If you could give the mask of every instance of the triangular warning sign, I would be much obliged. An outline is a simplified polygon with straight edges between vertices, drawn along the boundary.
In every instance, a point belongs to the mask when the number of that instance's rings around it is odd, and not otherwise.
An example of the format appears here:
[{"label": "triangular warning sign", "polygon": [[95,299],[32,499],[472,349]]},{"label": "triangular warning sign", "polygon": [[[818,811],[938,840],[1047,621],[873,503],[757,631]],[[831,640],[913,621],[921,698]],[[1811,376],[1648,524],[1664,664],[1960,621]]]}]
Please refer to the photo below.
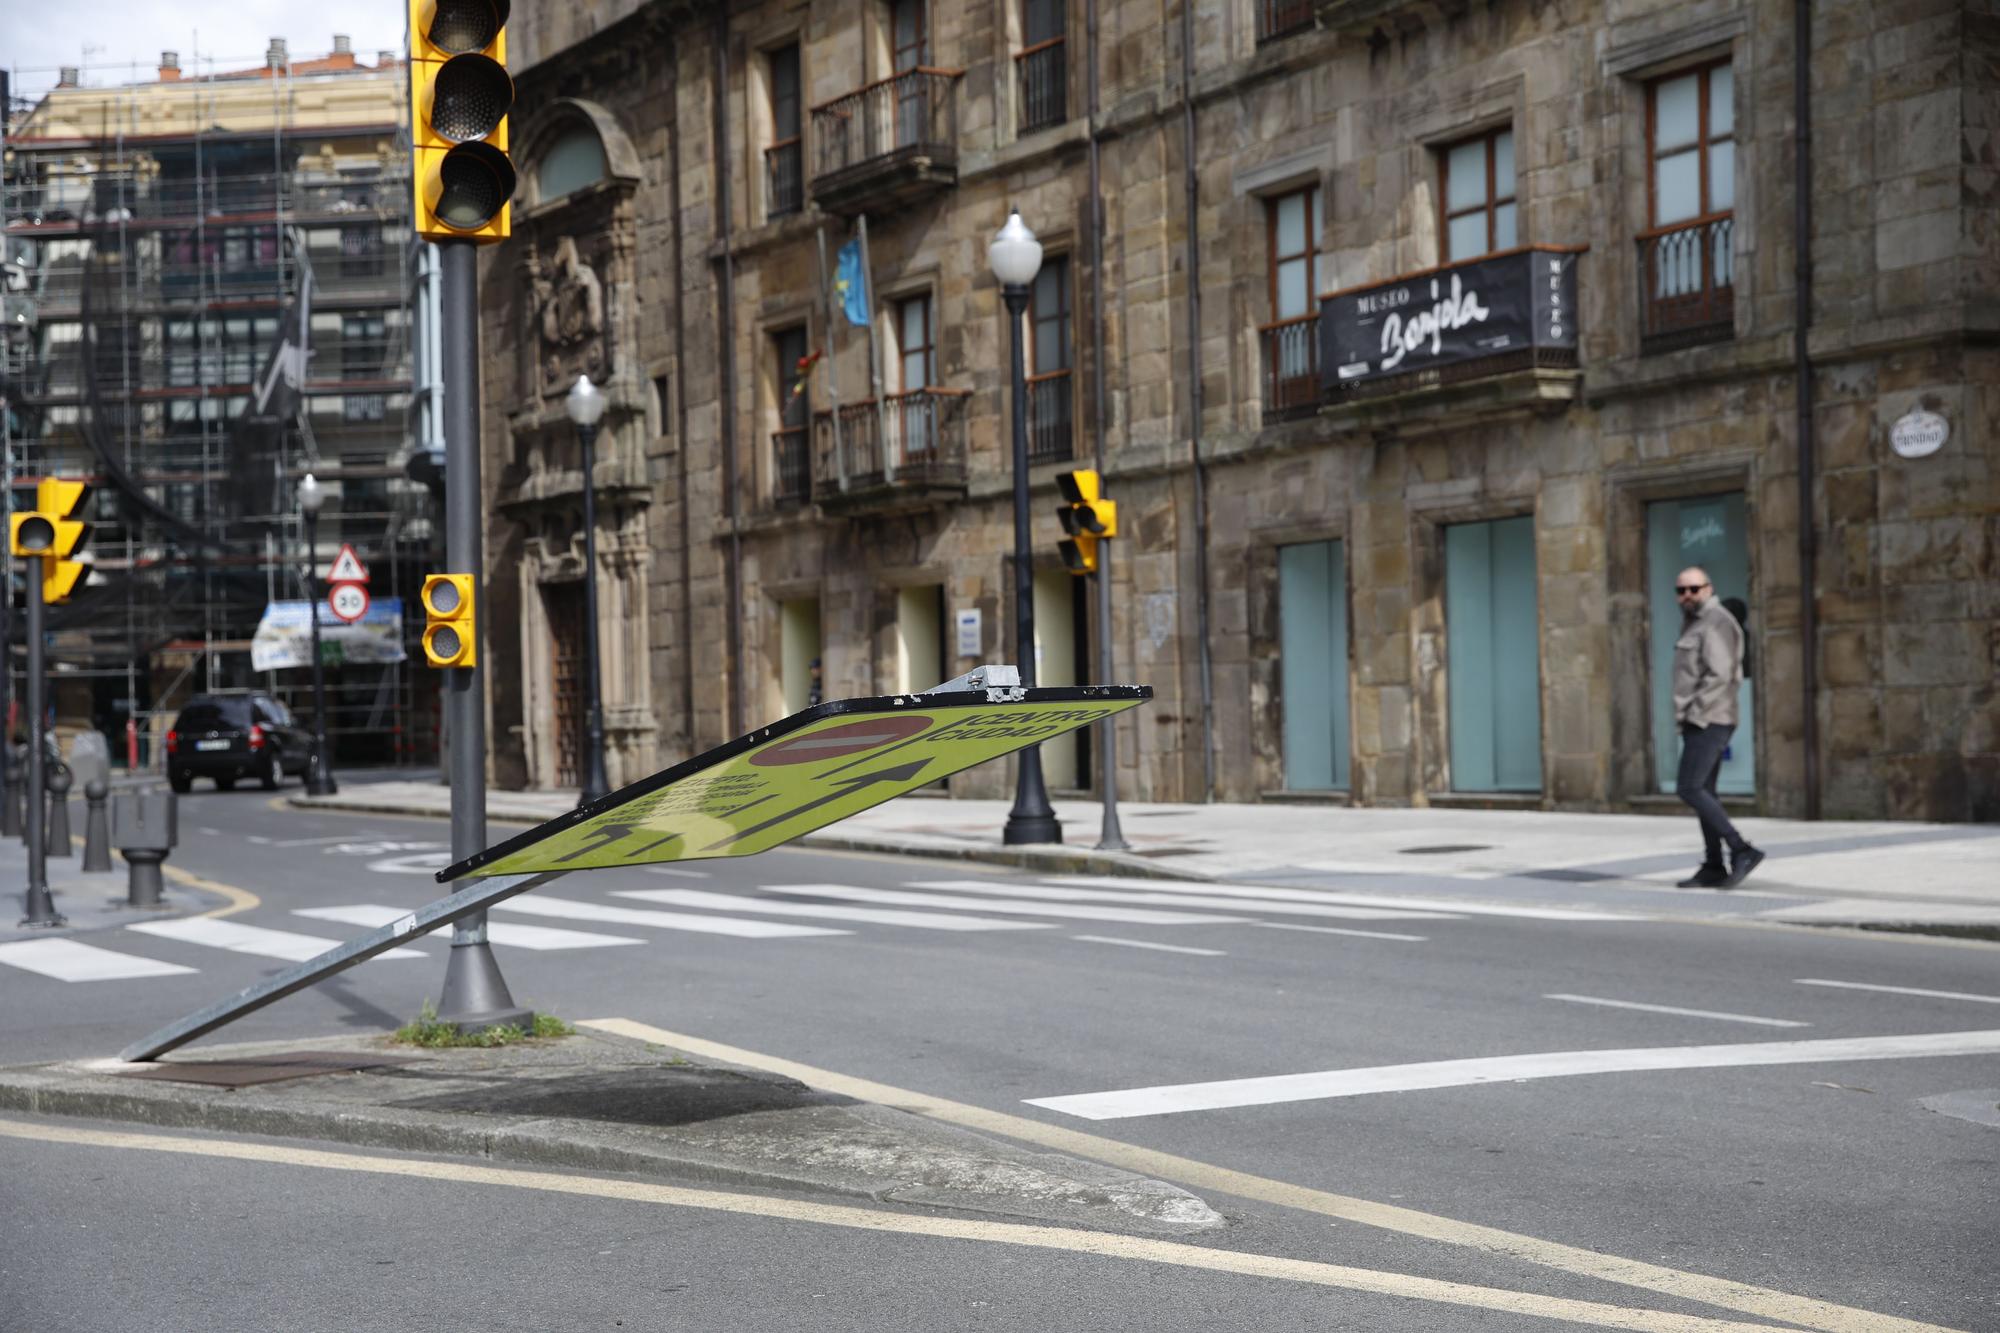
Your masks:
[{"label": "triangular warning sign", "polygon": [[369,575],[366,567],[359,559],[351,545],[343,544],[325,580],[330,583],[352,582],[365,583],[369,581]]}]

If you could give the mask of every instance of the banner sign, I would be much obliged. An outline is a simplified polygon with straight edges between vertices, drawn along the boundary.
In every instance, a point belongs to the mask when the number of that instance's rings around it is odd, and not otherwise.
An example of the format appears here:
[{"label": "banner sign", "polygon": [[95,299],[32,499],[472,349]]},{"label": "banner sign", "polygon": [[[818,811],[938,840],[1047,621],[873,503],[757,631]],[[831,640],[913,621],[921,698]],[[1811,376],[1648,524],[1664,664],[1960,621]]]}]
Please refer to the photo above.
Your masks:
[{"label": "banner sign", "polygon": [[1105,686],[975,690],[834,701],[820,704],[622,789],[438,872],[439,880],[755,855],[965,769],[1081,728],[1150,700],[1151,687]]},{"label": "banner sign", "polygon": [[400,597],[374,600],[358,620],[350,623],[337,618],[324,600],[310,604],[302,601],[270,602],[251,640],[252,669],[261,671],[311,666],[311,613],[318,609],[322,657],[328,665],[354,664],[373,665],[404,662],[402,607]]},{"label": "banner sign", "polygon": [[1321,302],[1322,384],[1336,387],[1536,348],[1576,347],[1575,251],[1524,249],[1333,295]]}]

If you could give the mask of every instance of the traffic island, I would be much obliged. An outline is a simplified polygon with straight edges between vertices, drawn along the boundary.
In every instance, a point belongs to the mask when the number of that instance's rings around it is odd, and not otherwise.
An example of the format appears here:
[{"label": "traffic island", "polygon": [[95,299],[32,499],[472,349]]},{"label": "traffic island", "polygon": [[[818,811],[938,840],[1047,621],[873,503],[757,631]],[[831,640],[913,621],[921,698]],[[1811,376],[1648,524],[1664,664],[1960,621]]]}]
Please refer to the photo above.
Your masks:
[{"label": "traffic island", "polygon": [[381,1037],[214,1046],[158,1062],[85,1061],[0,1069],[0,1111],[111,1120],[174,1128],[298,1139],[571,1169],[634,1174],[718,1187],[778,1189],[1136,1233],[1182,1236],[1220,1226],[1224,1219],[1205,1202],[1178,1187],[1100,1164],[1024,1148],[893,1108],[821,1093],[787,1077],[693,1060],[665,1046],[584,1029],[566,1037],[493,1047],[426,1049]]}]

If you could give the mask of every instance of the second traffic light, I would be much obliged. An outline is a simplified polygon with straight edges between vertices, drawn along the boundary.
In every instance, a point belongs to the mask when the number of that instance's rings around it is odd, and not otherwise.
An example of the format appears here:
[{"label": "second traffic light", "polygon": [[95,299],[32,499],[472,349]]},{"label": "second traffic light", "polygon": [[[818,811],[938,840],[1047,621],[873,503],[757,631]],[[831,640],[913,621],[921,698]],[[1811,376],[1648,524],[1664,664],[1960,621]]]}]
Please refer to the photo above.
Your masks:
[{"label": "second traffic light", "polygon": [[[83,506],[91,490],[85,482],[46,478],[37,484],[35,510],[11,513],[9,528],[10,551],[15,557],[40,559],[44,603],[54,605],[67,600],[86,571],[85,563],[68,558],[88,539],[90,524],[70,516]],[[26,571],[31,578],[35,571]]]},{"label": "second traffic light", "polygon": [[1095,470],[1081,469],[1058,474],[1057,483],[1065,504],[1058,513],[1066,537],[1058,545],[1066,567],[1072,575],[1085,575],[1096,572],[1098,565],[1097,543],[1101,540],[1116,536],[1116,502],[1101,498],[1101,478]]},{"label": "second traffic light", "polygon": [[415,230],[428,240],[469,239],[484,243],[504,239],[511,233],[508,201],[515,188],[516,172],[508,154],[508,115],[515,92],[506,69],[505,30],[510,0],[411,0],[409,25]]},{"label": "second traffic light", "polygon": [[477,666],[477,623],[473,577],[468,574],[434,574],[426,576],[421,592],[421,599],[426,616],[426,626],[422,638],[422,647],[428,665],[439,668],[469,668]]}]

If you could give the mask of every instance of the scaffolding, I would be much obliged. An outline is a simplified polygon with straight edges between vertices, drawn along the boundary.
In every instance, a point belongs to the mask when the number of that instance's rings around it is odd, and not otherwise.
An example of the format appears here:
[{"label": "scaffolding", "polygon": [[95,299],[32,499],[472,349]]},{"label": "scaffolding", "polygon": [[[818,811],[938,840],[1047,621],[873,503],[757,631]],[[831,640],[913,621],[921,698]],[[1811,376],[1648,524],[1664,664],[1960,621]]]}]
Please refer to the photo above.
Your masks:
[{"label": "scaffolding", "polygon": [[[173,52],[163,55],[159,80],[85,89],[72,72],[36,103],[5,105],[5,314],[0,389],[6,494],[44,474],[93,478],[91,576],[68,605],[51,610],[52,695],[61,728],[103,730],[117,759],[157,768],[160,736],[193,692],[258,688],[311,715],[309,670],[252,671],[250,641],[269,603],[306,598],[306,568],[324,573],[344,543],[370,565],[372,599],[402,598],[403,664],[327,663],[328,732],[337,764],[431,764],[437,757],[436,688],[420,665],[415,593],[436,537],[430,493],[404,477],[411,432],[411,266],[405,73],[392,53],[361,66],[338,37],[332,56],[294,62],[276,39],[263,69],[183,74]],[[289,331],[310,350],[295,390],[270,411],[274,352]],[[295,485],[309,471],[328,487],[314,551],[307,553]]]}]

